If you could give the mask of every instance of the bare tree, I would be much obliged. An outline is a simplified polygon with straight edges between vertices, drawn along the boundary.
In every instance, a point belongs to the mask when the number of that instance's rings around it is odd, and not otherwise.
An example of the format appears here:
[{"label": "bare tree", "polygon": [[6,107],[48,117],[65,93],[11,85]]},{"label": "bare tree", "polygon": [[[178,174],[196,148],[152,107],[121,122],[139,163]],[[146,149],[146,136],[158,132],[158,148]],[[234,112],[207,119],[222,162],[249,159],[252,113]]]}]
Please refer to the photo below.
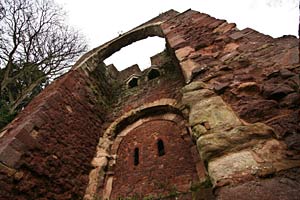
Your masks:
[{"label": "bare tree", "polygon": [[82,54],[87,48],[85,41],[81,35],[64,23],[65,14],[60,7],[55,4],[52,0],[0,0],[0,98],[1,102],[0,106],[7,106],[9,113],[14,113],[20,109],[35,95],[52,79],[57,77],[67,71],[78,56]]}]

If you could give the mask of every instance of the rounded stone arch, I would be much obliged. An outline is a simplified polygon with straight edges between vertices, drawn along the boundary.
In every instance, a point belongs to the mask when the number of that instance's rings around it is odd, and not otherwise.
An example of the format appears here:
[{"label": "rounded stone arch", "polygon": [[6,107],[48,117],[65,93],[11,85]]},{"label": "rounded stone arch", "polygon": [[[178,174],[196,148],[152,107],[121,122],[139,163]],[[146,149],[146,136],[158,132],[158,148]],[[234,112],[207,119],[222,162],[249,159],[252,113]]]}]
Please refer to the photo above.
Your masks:
[{"label": "rounded stone arch", "polygon": [[[196,165],[193,161],[191,154],[190,146],[192,142],[186,129],[185,122],[181,116],[173,113],[164,113],[159,115],[142,118],[119,133],[112,145],[111,154],[116,155],[112,169],[112,173],[106,177],[105,196],[111,199],[117,199],[120,197],[134,197],[135,194],[141,194],[146,197],[154,194],[158,195],[171,192],[171,187],[176,188],[180,191],[189,191],[182,185],[192,185],[197,179]],[[159,152],[157,141],[162,141],[164,147],[163,152]],[[135,184],[134,188],[127,184]],[[165,188],[160,188],[162,184]],[[164,193],[160,193],[162,189]],[[138,162],[135,161],[138,157]]]},{"label": "rounded stone arch", "polygon": [[[148,104],[147,104],[123,114],[122,116],[117,119],[107,128],[102,137],[100,137],[95,156],[92,162],[94,169],[90,171],[89,179],[89,183],[87,187],[86,192],[85,199],[89,199],[100,194],[98,192],[102,186],[112,184],[112,180],[108,179],[104,179],[107,174],[106,171],[115,164],[116,158],[116,151],[123,137],[117,137],[120,135],[126,135],[126,127],[128,131],[130,129],[127,124],[133,124],[132,127],[133,127],[143,122],[142,118],[145,118],[145,116],[150,116],[168,113],[170,114],[169,117],[173,116],[174,120],[178,121],[178,119],[186,119],[180,110],[181,105],[178,105],[176,99],[161,99]],[[108,196],[111,194],[105,194],[105,191],[102,191],[104,196]],[[186,126],[183,122],[181,126]],[[176,120],[174,117],[176,114]],[[170,120],[169,118],[164,120]]]},{"label": "rounded stone arch", "polygon": [[148,37],[158,36],[159,37],[165,38],[165,36],[160,25],[164,22],[154,22],[156,23],[145,24],[147,25],[140,26],[130,31],[125,33],[114,39],[90,51],[81,57],[75,64],[72,69],[73,70],[80,69],[78,68],[84,69],[88,69],[89,71],[93,71],[96,66],[94,63],[100,63],[102,62],[116,52],[120,50],[120,49],[133,43],[147,38]]},{"label": "rounded stone arch", "polygon": [[[159,120],[170,122],[176,124],[181,128],[185,128],[187,124],[186,120],[182,117],[184,116],[179,115],[176,113],[172,113],[167,111],[167,112],[158,113],[152,116],[146,115],[141,115],[141,118],[129,125],[121,131],[116,135],[115,134],[115,139],[111,147],[111,154],[116,155],[119,148],[119,146],[125,136],[132,130],[140,126],[145,123],[152,121]],[[182,135],[184,135],[188,134],[187,129],[185,129],[183,133],[182,131]],[[162,139],[158,137],[157,139]],[[149,108],[150,110],[152,109],[150,108]],[[155,109],[157,108],[152,108]]]},{"label": "rounded stone arch", "polygon": [[[97,149],[97,153],[91,164],[95,167],[90,173],[89,179],[89,184],[86,191],[86,195],[91,196],[99,195],[104,199],[110,199],[114,183],[114,172],[115,168],[118,163],[118,151],[123,140],[126,138],[128,134],[132,134],[132,131],[137,129],[141,130],[143,125],[148,123],[151,128],[151,124],[160,123],[166,124],[170,127],[176,127],[176,133],[174,132],[169,135],[157,135],[152,143],[155,149],[155,156],[158,157],[157,144],[158,139],[164,140],[164,146],[169,157],[169,152],[176,152],[168,149],[174,148],[174,144],[172,147],[167,143],[165,141],[170,141],[166,138],[173,138],[175,133],[178,140],[182,141],[183,143],[187,141],[192,142],[187,126],[187,121],[180,109],[180,105],[178,105],[176,100],[172,99],[161,99],[156,101],[132,110],[126,113],[111,124],[100,139]],[[132,157],[131,164],[134,165],[134,155],[137,152],[143,154],[144,149],[140,148],[139,151],[134,151],[136,149],[132,149]],[[143,166],[143,157],[139,157],[139,165],[134,167]],[[167,156],[163,156],[158,159],[165,159]],[[159,133],[159,130],[154,131]],[[190,155],[192,154],[188,153],[186,154]],[[173,160],[175,160],[173,154]],[[188,145],[190,149],[190,145]]]}]

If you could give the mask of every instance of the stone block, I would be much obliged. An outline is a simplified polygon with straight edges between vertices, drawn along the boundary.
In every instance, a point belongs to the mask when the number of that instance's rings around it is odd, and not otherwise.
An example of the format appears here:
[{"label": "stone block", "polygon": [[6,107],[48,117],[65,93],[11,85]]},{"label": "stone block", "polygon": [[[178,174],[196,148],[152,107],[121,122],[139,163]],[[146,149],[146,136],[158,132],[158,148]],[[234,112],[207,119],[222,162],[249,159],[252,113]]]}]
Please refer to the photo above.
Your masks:
[{"label": "stone block", "polygon": [[299,200],[299,176],[300,172],[298,167],[298,169],[293,169],[285,171],[279,173],[275,176],[271,178],[257,179],[234,185],[230,185],[217,189],[215,193],[217,197],[216,199],[221,200]]},{"label": "stone block", "polygon": [[224,49],[224,52],[227,52],[225,53],[235,51],[239,46],[237,43],[230,43],[226,45]]},{"label": "stone block", "polygon": [[108,159],[105,157],[96,157],[92,160],[92,164],[94,167],[98,167],[102,168],[106,166],[108,162]]},{"label": "stone block", "polygon": [[10,167],[15,167],[20,158],[22,154],[22,152],[20,152],[11,147],[7,145],[6,147],[1,149],[0,154],[0,162],[1,162]]},{"label": "stone block", "polygon": [[105,186],[103,194],[103,199],[109,199],[110,195],[112,191],[113,183],[113,176],[109,176],[111,177],[108,177],[106,184],[106,188]]},{"label": "stone block", "polygon": [[224,154],[230,152],[247,148],[251,148],[255,145],[261,143],[267,139],[272,138],[274,134],[272,128],[262,123],[257,123],[244,126],[238,126],[231,130],[230,131],[220,130],[213,132],[212,130],[211,134],[204,135],[200,135],[199,139],[197,140],[197,144],[200,155],[203,160],[209,160],[213,158]]},{"label": "stone block", "polygon": [[294,92],[296,90],[289,85],[287,84],[265,84],[263,87],[263,94],[266,98],[271,99],[276,99],[274,100],[280,99],[284,97],[290,93]]},{"label": "stone block", "polygon": [[252,170],[256,168],[259,168],[259,164],[255,161],[251,152],[252,151],[241,151],[235,153],[229,154],[219,158],[215,159],[208,164],[208,172],[214,185],[217,185],[217,183],[227,179],[232,179],[235,177],[239,177],[246,176],[250,174],[251,174]]},{"label": "stone block", "polygon": [[239,52],[235,51],[234,51],[232,52],[231,52],[227,54],[220,58],[221,61],[224,62],[234,58],[235,57],[239,55]]},{"label": "stone block", "polygon": [[168,42],[173,49],[176,49],[181,45],[186,43],[186,40],[179,35],[176,35],[176,36],[168,38]]},{"label": "stone block", "polygon": [[236,25],[235,23],[230,23],[224,22],[224,23],[220,25],[220,26],[213,30],[213,33],[225,33],[231,30],[235,29]]},{"label": "stone block", "polygon": [[111,147],[112,143],[112,141],[107,138],[105,138],[101,137],[99,140],[98,147],[100,147],[105,150],[107,150]]},{"label": "stone block", "polygon": [[297,51],[297,48],[293,48],[295,49],[291,49],[285,53],[283,57],[281,57],[281,60],[278,61],[281,62],[281,65],[285,66],[297,64],[299,63],[299,55]]},{"label": "stone block", "polygon": [[208,85],[201,81],[195,81],[190,83],[181,89],[182,93],[184,93],[196,90],[203,89],[207,89],[209,88]]},{"label": "stone block", "polygon": [[176,56],[179,61],[180,62],[185,60],[191,53],[195,51],[195,49],[189,46],[187,46],[182,48],[181,48],[175,51]]},{"label": "stone block", "polygon": [[23,152],[25,152],[27,149],[28,151],[28,149],[27,145],[26,145],[18,139],[17,138],[13,138],[9,144],[10,146],[11,147],[18,151]]},{"label": "stone block", "polygon": [[211,129],[217,129],[224,130],[224,129],[241,125],[241,122],[230,107],[223,101],[221,97],[217,96],[213,97],[203,99],[191,106],[189,120],[190,125],[192,126],[206,122],[210,124]]},{"label": "stone block", "polygon": [[180,63],[181,67],[181,69],[183,73],[185,80],[186,83],[189,83],[190,82],[192,78],[192,74],[193,70],[197,69],[198,68],[202,66],[200,65],[194,61],[190,59],[187,60]]},{"label": "stone block", "polygon": [[93,196],[95,195],[98,188],[99,184],[101,184],[99,180],[101,179],[101,176],[104,176],[104,173],[102,168],[96,168],[92,170],[91,169],[89,176],[89,182],[85,192],[85,195],[88,197]]},{"label": "stone block", "polygon": [[32,137],[31,135],[32,131],[28,133],[28,132],[21,130],[16,136],[16,138],[26,145],[29,149],[34,148],[38,146],[38,144],[37,140]]},{"label": "stone block", "polygon": [[238,85],[236,92],[240,95],[250,95],[248,96],[252,95],[259,94],[261,90],[260,91],[260,86],[255,82],[247,82],[243,83],[240,83],[242,84]]},{"label": "stone block", "polygon": [[[276,171],[280,171],[300,166],[300,164],[299,155],[294,158],[293,157],[291,153],[293,153],[288,151],[285,143],[281,141],[279,141],[275,139],[271,139],[269,140],[268,140],[264,143],[258,146],[254,149],[253,150],[255,153],[257,158],[260,158],[261,162],[264,163],[271,163],[274,168]],[[257,174],[258,172],[260,176],[262,171],[264,170],[258,169]],[[262,165],[263,168],[266,165]]]},{"label": "stone block", "polygon": [[205,127],[199,124],[195,125],[192,129],[192,135],[193,139],[197,141],[197,139],[201,136],[205,134],[207,134],[208,131],[207,130]]},{"label": "stone block", "polygon": [[183,94],[183,96],[182,100],[183,104],[188,105],[190,107],[203,100],[204,99],[214,96],[215,94],[212,90],[206,89],[200,89],[202,90],[197,90],[189,92]]},{"label": "stone block", "polygon": [[214,84],[214,90],[217,94],[221,94],[225,92],[225,90],[229,87],[230,83],[228,82],[222,83],[218,83],[218,82]]}]

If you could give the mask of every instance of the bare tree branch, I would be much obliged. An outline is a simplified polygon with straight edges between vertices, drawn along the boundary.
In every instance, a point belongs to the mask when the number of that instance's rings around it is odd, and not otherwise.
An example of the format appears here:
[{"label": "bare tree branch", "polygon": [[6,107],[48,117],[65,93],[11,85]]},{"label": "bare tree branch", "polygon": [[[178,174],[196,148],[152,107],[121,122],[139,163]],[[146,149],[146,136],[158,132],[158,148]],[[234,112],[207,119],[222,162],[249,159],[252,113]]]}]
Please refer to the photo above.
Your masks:
[{"label": "bare tree branch", "polygon": [[87,47],[85,41],[82,36],[64,23],[65,14],[59,6],[55,5],[52,0],[0,0],[0,94],[0,100],[5,100],[10,107],[10,113],[14,112],[19,109],[22,104],[35,93],[37,87],[41,88],[52,79],[66,72],[74,62],[76,58],[84,52]]}]

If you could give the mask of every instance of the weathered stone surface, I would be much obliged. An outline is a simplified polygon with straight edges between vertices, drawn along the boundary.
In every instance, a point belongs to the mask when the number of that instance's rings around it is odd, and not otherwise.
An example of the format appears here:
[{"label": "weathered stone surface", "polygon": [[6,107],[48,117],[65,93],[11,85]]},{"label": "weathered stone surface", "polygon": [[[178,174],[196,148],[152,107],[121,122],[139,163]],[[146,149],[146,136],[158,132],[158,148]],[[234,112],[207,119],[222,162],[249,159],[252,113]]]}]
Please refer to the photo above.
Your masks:
[{"label": "weathered stone surface", "polygon": [[291,93],[284,97],[280,103],[280,106],[285,107],[293,108],[298,107],[299,107],[300,101],[300,94],[296,92],[292,93]]},{"label": "weathered stone surface", "polygon": [[218,94],[224,93],[224,91],[228,88],[230,84],[228,83],[217,83],[215,84],[214,85],[214,91]]},{"label": "weathered stone surface", "polygon": [[[17,155],[5,154],[15,161],[7,164],[15,166],[21,166],[23,175],[18,174],[14,177],[8,177],[2,174],[0,177],[1,191],[0,198],[9,199],[27,199],[29,196],[33,199],[43,198],[48,199],[76,199],[83,197],[88,180],[88,175],[89,171],[92,167],[90,163],[95,153],[95,149],[99,135],[99,130],[97,130],[101,125],[101,120],[96,113],[100,110],[91,104],[95,100],[87,88],[88,78],[80,71],[71,71],[50,85],[39,95],[18,115],[18,119],[7,127],[7,132],[0,142],[6,141],[16,133],[16,139],[9,143],[11,149],[16,148]],[[66,109],[66,105],[72,106],[72,114]]]},{"label": "weathered stone surface", "polygon": [[260,93],[260,89],[257,83],[255,82],[244,82],[246,83],[242,83],[238,86],[237,91],[239,94],[243,94],[252,95]]},{"label": "weathered stone surface", "polygon": [[187,60],[180,63],[182,67],[182,69],[181,67],[186,83],[189,83],[190,82],[192,78],[192,74],[193,70],[198,68],[202,66],[190,59]]},{"label": "weathered stone surface", "polygon": [[170,38],[168,38],[168,41],[172,48],[177,49],[184,46],[186,43],[186,41],[182,36],[178,35]]},{"label": "weathered stone surface", "polygon": [[87,200],[94,199],[94,197],[98,188],[99,188],[99,185],[104,183],[100,183],[103,182],[104,178],[104,173],[103,168],[99,167],[92,170],[91,171],[89,175],[89,182],[87,187],[85,193],[84,199]]},{"label": "weathered stone surface", "polygon": [[288,149],[293,150],[300,151],[300,135],[296,133],[295,133],[288,135],[285,139],[285,141],[287,145]]},{"label": "weathered stone surface", "polygon": [[234,58],[240,54],[236,51],[234,51],[229,53],[228,53],[219,59],[223,62],[225,62]]},{"label": "weathered stone surface", "polygon": [[280,172],[274,178],[257,179],[244,183],[240,183],[239,185],[231,186],[226,186],[216,190],[217,200],[232,200],[234,199],[245,200],[298,200],[299,198],[300,177],[299,176],[300,172],[299,168],[294,168],[289,170]]},{"label": "weathered stone surface", "polygon": [[224,129],[237,126],[241,124],[240,120],[238,118],[235,114],[225,103],[222,99],[222,98],[217,96],[215,97],[206,98],[193,105],[190,110],[189,122],[191,126],[202,123],[207,122],[210,124],[211,129],[217,129],[219,128],[224,130]]},{"label": "weathered stone surface", "polygon": [[208,167],[208,172],[211,178],[214,185],[218,184],[220,181],[228,179],[233,179],[234,177],[243,176],[250,174],[253,168],[258,168],[259,166],[257,162],[255,160],[251,152],[252,151],[239,151],[241,152],[232,153],[222,157],[218,158],[215,159],[209,162]]},{"label": "weathered stone surface", "polygon": [[234,51],[240,46],[236,43],[230,43],[226,45],[224,49],[224,51],[225,53]]},{"label": "weathered stone surface", "polygon": [[224,23],[218,27],[214,30],[213,29],[214,34],[216,32],[222,33],[225,33],[231,30],[234,30],[236,26],[236,24],[232,23],[225,23],[227,22]]},{"label": "weathered stone surface", "polygon": [[180,62],[186,59],[191,53],[195,51],[195,49],[189,46],[187,46],[182,48],[181,48],[175,51],[176,56],[177,58]]},{"label": "weathered stone surface", "polygon": [[252,147],[256,144],[263,142],[263,140],[267,139],[272,138],[273,134],[273,130],[268,126],[264,124],[260,123],[252,124],[245,126],[238,126],[229,131],[222,130],[213,132],[213,133],[201,136],[197,141],[197,146],[202,159],[205,160],[209,160],[213,158],[229,152],[236,151],[246,148]]},{"label": "weathered stone surface", "polygon": [[1,149],[0,156],[1,162],[2,162],[7,165],[10,166],[15,166],[16,164],[19,160],[22,154],[22,152],[20,152],[13,148],[9,146],[4,147],[6,148]]},{"label": "weathered stone surface", "polygon": [[197,141],[198,138],[203,135],[207,133],[209,131],[205,128],[206,127],[199,124],[195,125],[192,129],[192,136],[195,141]]},{"label": "weathered stone surface", "polygon": [[229,36],[229,37],[235,40],[236,40],[244,36],[244,33],[240,32],[236,32],[232,34]]},{"label": "weathered stone surface", "polygon": [[92,165],[95,167],[105,167],[107,165],[108,161],[106,157],[97,157],[99,158],[94,158],[92,161]]},{"label": "weathered stone surface", "polygon": [[294,89],[289,86],[290,85],[282,84],[268,84],[263,87],[263,94],[266,98],[270,99],[274,99],[276,100],[280,99],[284,97],[288,94],[294,92]]},{"label": "weathered stone surface", "polygon": [[299,156],[292,157],[294,156],[288,154],[292,153],[290,152],[289,152],[285,143],[284,142],[273,139],[271,139],[262,144],[255,146],[257,147],[252,149],[260,159],[258,159],[262,161],[265,163],[271,163],[276,171],[278,171],[285,170],[290,168],[299,167],[300,165],[300,161]]},{"label": "weathered stone surface", "polygon": [[243,99],[237,102],[236,109],[242,119],[246,119],[248,121],[246,122],[254,123],[256,122],[268,120],[277,115],[279,110],[278,103],[274,100],[255,99],[249,98],[248,102]]},{"label": "weathered stone surface", "polygon": [[300,132],[300,128],[299,126],[300,120],[299,111],[294,111],[294,112],[287,114],[280,115],[274,118],[270,119],[269,118],[268,125],[272,127],[275,131],[277,138],[282,139],[287,136],[290,135],[299,135],[300,138],[299,130]]},{"label": "weathered stone surface", "polygon": [[196,81],[192,82],[186,85],[181,89],[182,93],[190,92],[196,90],[203,89],[207,89],[209,88],[208,85],[201,81]]},{"label": "weathered stone surface", "polygon": [[207,89],[200,89],[202,90],[197,90],[189,92],[184,93],[183,95],[182,102],[190,107],[194,106],[198,102],[213,96],[216,94],[211,90]]},{"label": "weathered stone surface", "polygon": [[296,75],[296,74],[287,69],[281,69],[280,72],[280,76],[283,78],[288,78]]}]

